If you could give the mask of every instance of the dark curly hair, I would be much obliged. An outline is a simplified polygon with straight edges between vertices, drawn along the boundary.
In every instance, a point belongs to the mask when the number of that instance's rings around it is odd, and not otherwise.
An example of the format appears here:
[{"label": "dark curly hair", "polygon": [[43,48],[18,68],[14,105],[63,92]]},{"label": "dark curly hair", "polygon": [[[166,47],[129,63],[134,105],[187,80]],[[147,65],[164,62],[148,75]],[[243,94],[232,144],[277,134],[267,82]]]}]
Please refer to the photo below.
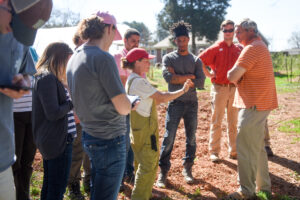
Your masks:
[{"label": "dark curly hair", "polygon": [[102,37],[104,32],[104,28],[109,25],[103,23],[103,19],[101,17],[94,15],[93,16],[82,20],[79,24],[78,32],[80,37],[85,40],[92,39],[101,39]]},{"label": "dark curly hair", "polygon": [[172,24],[169,30],[170,30],[171,34],[173,34],[175,38],[181,36],[185,36],[189,37],[189,31],[190,31],[192,26],[188,23],[183,21],[183,20],[180,21]]}]

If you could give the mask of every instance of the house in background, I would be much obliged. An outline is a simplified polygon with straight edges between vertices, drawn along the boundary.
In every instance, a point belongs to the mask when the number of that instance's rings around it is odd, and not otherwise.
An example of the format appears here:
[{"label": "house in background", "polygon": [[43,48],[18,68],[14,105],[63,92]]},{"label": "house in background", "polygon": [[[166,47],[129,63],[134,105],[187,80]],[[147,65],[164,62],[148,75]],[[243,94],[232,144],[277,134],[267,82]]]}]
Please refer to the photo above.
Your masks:
[{"label": "house in background", "polygon": [[281,51],[283,54],[288,55],[300,55],[300,48],[291,48],[293,49],[288,49]]},{"label": "house in background", "polygon": [[[172,36],[170,35],[167,37],[153,46],[149,48],[147,48],[150,54],[155,55],[156,55],[156,58],[152,61],[155,63],[160,63],[162,62],[162,58],[164,55],[177,49],[177,47],[171,42]],[[205,49],[207,48],[214,43],[209,41],[204,37],[201,38],[203,39],[199,39],[199,37],[196,37],[195,44],[196,42],[196,52],[198,53],[200,49]],[[259,35],[267,46],[269,46],[269,43],[267,39],[262,35],[260,31],[259,30]],[[218,39],[215,41],[223,40],[223,33],[220,31],[218,35]],[[192,45],[191,34],[190,36],[189,47],[190,51],[192,49]],[[234,38],[234,43],[238,43],[238,42],[236,38]]]}]

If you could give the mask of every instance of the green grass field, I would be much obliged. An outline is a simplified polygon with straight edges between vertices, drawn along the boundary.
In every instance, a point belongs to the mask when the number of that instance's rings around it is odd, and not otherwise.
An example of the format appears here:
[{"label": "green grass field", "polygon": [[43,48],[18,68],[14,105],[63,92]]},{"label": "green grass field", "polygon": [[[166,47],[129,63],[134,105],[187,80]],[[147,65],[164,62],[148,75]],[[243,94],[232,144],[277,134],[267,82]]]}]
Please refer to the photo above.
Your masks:
[{"label": "green grass field", "polygon": [[[295,75],[292,77],[287,76],[287,75],[276,72],[275,75],[276,88],[278,93],[294,92],[298,90],[300,90],[300,75]],[[154,82],[158,90],[163,91],[167,91],[167,84],[163,78],[162,75],[162,69],[159,69],[152,67],[148,75],[149,80]],[[210,90],[211,82],[209,78],[206,78],[205,83],[205,90],[203,91],[208,91]],[[288,81],[293,79],[293,82]]]}]

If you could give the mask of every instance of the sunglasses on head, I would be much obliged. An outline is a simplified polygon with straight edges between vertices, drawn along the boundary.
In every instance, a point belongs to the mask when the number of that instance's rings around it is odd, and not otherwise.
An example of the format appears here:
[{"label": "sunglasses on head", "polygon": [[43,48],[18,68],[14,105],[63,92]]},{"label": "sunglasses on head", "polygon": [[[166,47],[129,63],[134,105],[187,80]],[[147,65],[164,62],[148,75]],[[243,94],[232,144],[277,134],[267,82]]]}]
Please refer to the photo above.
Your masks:
[{"label": "sunglasses on head", "polygon": [[231,33],[235,30],[233,29],[223,29],[222,32],[225,33]]}]

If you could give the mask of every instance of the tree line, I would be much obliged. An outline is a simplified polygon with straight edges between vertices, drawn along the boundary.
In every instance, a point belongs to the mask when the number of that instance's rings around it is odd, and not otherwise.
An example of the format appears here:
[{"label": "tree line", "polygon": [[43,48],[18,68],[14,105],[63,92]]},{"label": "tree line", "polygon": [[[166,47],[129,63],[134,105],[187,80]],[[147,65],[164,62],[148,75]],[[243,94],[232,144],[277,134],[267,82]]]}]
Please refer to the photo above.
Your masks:
[{"label": "tree line", "polygon": [[[161,0],[164,2],[164,6],[157,16],[157,29],[153,34],[144,23],[135,21],[129,22],[126,21],[122,23],[138,30],[141,34],[141,40],[140,44],[145,47],[150,46],[165,38],[170,35],[169,27],[174,23],[182,20],[191,24],[192,26],[191,33],[192,47],[192,51],[196,53],[196,38],[202,39],[204,37],[211,42],[217,40],[220,25],[227,13],[226,11],[230,4],[229,5],[230,0]],[[63,10],[54,8],[49,21],[45,24],[45,28],[76,26],[80,20],[80,14],[69,9]],[[293,32],[288,41],[292,48],[300,48],[300,31],[298,32]]]}]

